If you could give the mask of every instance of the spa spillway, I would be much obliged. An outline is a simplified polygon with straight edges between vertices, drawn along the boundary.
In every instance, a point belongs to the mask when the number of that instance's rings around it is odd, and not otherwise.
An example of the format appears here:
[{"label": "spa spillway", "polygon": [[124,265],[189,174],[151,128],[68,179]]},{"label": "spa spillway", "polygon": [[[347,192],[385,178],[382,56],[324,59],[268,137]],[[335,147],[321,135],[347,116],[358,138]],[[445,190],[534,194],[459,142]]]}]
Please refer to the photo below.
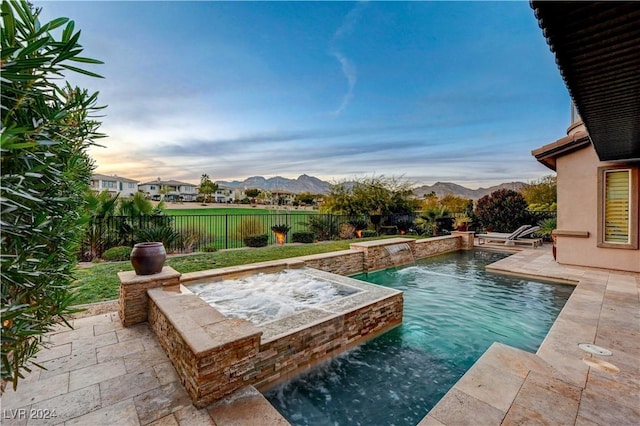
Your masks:
[{"label": "spa spillway", "polygon": [[246,385],[253,385],[262,390],[302,372],[315,365],[393,328],[402,323],[403,292],[307,267],[295,268],[275,267],[224,268],[184,275],[179,286],[149,289],[149,323],[169,357],[196,406],[203,407]]}]

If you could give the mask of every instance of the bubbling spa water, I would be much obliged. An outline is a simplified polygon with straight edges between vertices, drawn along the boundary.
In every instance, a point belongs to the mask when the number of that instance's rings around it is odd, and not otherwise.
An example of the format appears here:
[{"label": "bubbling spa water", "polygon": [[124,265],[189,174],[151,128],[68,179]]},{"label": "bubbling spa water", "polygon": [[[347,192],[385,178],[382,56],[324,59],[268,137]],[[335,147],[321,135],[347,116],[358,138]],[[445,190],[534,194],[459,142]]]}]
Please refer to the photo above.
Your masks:
[{"label": "bubbling spa water", "polygon": [[277,273],[261,273],[244,277],[213,282],[196,284],[189,286],[189,290],[227,317],[245,319],[257,325],[289,316],[300,311],[328,303],[357,292],[357,289],[337,284],[323,279],[317,278],[301,269],[288,269]]}]

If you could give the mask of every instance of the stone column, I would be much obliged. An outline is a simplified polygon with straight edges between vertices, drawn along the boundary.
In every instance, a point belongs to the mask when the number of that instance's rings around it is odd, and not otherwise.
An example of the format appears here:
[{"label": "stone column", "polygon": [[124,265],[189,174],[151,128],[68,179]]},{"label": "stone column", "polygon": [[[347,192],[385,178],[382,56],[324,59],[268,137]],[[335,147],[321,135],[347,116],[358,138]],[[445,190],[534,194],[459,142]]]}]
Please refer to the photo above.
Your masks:
[{"label": "stone column", "polygon": [[472,231],[452,231],[451,234],[453,236],[460,237],[461,241],[460,249],[467,250],[474,248],[474,239],[475,233]]},{"label": "stone column", "polygon": [[120,281],[119,302],[119,313],[122,324],[127,327],[136,324],[147,321],[148,317],[148,301],[147,290],[153,288],[162,287],[169,288],[174,287],[178,288],[180,284],[180,278],[181,274],[169,266],[165,266],[160,273],[149,275],[136,275],[135,271],[124,271],[117,273]]}]

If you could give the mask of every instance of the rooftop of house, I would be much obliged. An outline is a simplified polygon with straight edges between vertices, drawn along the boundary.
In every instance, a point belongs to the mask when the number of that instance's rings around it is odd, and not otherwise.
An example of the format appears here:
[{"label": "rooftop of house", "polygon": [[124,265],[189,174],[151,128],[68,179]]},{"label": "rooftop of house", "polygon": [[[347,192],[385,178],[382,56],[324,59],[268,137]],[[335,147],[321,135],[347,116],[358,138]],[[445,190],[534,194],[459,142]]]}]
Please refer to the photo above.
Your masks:
[{"label": "rooftop of house", "polygon": [[543,146],[532,151],[532,155],[540,162],[549,168],[555,171],[556,169],[556,159],[560,156],[565,155],[588,146],[592,144],[586,131],[578,131],[551,143]]},{"label": "rooftop of house", "polygon": [[109,181],[115,180],[119,181],[124,182],[138,183],[139,181],[116,175],[109,175],[94,173],[92,176],[92,180],[111,180]]},{"label": "rooftop of house", "polygon": [[156,180],[138,184],[141,186],[144,185],[158,185],[179,186],[189,186],[194,187],[198,186],[193,184],[174,180],[162,180],[159,178]]}]

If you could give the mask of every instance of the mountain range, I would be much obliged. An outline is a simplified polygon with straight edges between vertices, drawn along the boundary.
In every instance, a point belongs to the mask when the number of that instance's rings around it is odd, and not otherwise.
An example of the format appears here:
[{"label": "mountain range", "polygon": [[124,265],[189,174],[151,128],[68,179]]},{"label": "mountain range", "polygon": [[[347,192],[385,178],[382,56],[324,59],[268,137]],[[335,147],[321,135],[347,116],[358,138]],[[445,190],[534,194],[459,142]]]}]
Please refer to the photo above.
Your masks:
[{"label": "mountain range", "polygon": [[[229,188],[238,188],[242,189],[255,188],[271,191],[278,190],[294,193],[309,192],[315,194],[327,194],[330,190],[330,183],[314,177],[304,174],[295,179],[290,179],[279,176],[276,176],[268,179],[262,176],[254,176],[241,181],[236,180],[232,181],[215,181],[218,185]],[[516,182],[504,183],[486,188],[470,189],[454,183],[448,182],[437,182],[433,185],[424,185],[414,189],[414,194],[421,198],[426,194],[433,192],[439,197],[449,194],[465,198],[476,200],[497,190],[502,189],[510,189],[518,191],[527,184],[523,182]]]},{"label": "mountain range", "polygon": [[433,192],[439,197],[450,194],[464,198],[476,200],[495,191],[502,189],[508,189],[516,191],[520,191],[526,184],[523,182],[514,182],[504,183],[486,188],[470,189],[454,183],[448,182],[437,182],[433,185],[424,185],[413,189],[415,195],[421,198],[426,194]]}]

